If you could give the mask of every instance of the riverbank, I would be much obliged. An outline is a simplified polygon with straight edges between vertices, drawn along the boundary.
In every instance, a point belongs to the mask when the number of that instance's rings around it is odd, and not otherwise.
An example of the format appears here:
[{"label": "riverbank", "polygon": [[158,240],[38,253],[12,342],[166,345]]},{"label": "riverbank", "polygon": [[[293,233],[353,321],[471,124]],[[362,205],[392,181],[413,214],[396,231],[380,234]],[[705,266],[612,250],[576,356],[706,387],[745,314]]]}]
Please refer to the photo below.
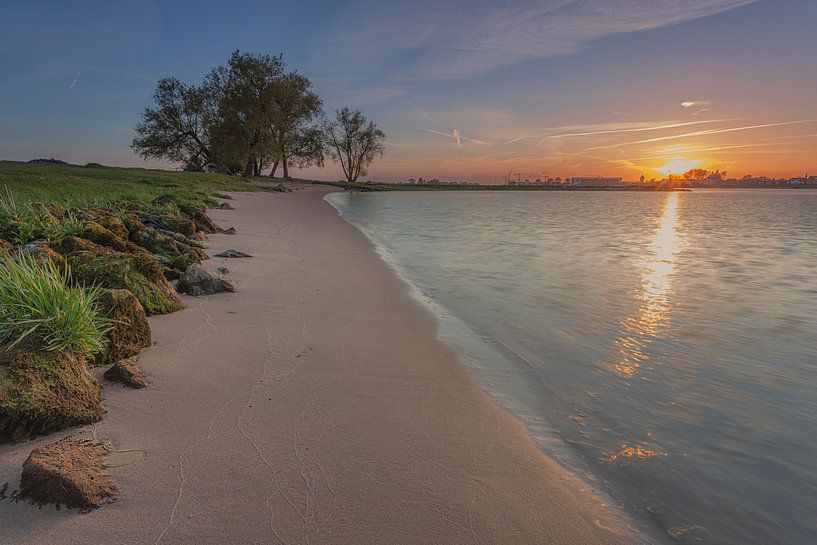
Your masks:
[{"label": "riverbank", "polygon": [[[536,449],[521,424],[489,401],[451,350],[437,339],[435,318],[411,298],[406,287],[374,253],[368,241],[321,199],[329,190],[309,187],[293,193],[233,194],[234,211],[214,210],[210,216],[224,227],[236,227],[237,235],[211,235],[206,244],[210,255],[231,247],[254,255],[249,259],[209,259],[207,268],[226,266],[239,289],[236,293],[185,299],[186,311],[150,318],[154,345],[142,353],[140,364],[152,383],[147,389],[135,391],[106,383],[103,393],[107,416],[95,426],[66,432],[113,443],[110,473],[120,488],[119,500],[87,515],[0,501],[0,522],[10,543],[366,543],[633,543],[629,536],[614,536],[597,522],[608,507],[582,483]],[[55,440],[57,434],[25,443],[0,447],[0,480],[15,488],[20,466],[33,447]]]}]

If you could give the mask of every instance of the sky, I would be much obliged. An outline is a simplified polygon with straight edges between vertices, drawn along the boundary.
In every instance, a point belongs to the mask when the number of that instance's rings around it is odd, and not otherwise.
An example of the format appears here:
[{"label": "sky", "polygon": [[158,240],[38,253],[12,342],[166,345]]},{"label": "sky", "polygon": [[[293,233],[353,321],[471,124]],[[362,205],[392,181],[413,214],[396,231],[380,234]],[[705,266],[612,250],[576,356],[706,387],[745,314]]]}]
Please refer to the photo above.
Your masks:
[{"label": "sky", "polygon": [[[509,174],[526,178],[597,176],[660,178],[696,167],[726,171],[731,178],[749,174],[787,177],[817,173],[817,0],[415,0],[410,2],[359,0],[280,2],[258,1],[36,1],[4,0],[0,6],[0,159],[57,158],[76,163],[97,162],[110,165],[171,167],[160,161],[144,161],[128,148],[141,112],[149,104],[157,79],[169,75],[196,84],[212,67],[225,63],[233,50],[284,55],[289,66],[310,77],[329,114],[343,105],[360,109],[386,132],[386,155],[371,166],[369,180],[399,180],[419,177],[461,181],[502,182]],[[295,174],[325,179],[339,179],[341,171],[332,165]]]}]

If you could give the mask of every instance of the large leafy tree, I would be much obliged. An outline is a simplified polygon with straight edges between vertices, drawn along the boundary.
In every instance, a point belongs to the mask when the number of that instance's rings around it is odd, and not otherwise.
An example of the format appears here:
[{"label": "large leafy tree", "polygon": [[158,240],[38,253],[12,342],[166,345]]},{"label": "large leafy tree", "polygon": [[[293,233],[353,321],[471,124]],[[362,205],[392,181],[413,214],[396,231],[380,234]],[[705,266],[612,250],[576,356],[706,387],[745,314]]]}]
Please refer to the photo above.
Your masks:
[{"label": "large leafy tree", "polygon": [[304,76],[296,72],[290,72],[283,76],[273,87],[270,107],[269,128],[272,140],[272,168],[270,176],[274,176],[279,164],[283,165],[283,178],[289,178],[289,165],[301,168],[313,165],[323,166],[324,156],[323,140],[317,122],[322,113],[322,100],[311,90],[311,82]]},{"label": "large leafy tree", "polygon": [[272,155],[273,141],[269,130],[272,112],[272,98],[284,73],[285,66],[282,56],[256,55],[234,51],[227,65],[216,68],[207,77],[204,85],[218,103],[217,116],[213,121],[211,130],[214,145],[229,163],[241,165],[244,176],[259,175],[264,158]]},{"label": "large leafy tree", "polygon": [[352,182],[357,181],[360,176],[365,176],[368,172],[368,167],[378,155],[383,156],[385,149],[385,134],[374,122],[370,121],[358,110],[353,111],[345,107],[336,111],[335,118],[325,124],[324,132],[330,155],[333,159],[339,162],[348,181]]},{"label": "large leafy tree", "polygon": [[210,134],[206,111],[213,108],[212,97],[205,88],[185,84],[175,78],[164,78],[159,81],[153,96],[155,107],[146,108],[142,115],[142,120],[135,126],[137,135],[132,142],[131,147],[144,158],[165,159],[183,164],[188,168],[200,170],[206,163],[219,163],[210,142]]}]

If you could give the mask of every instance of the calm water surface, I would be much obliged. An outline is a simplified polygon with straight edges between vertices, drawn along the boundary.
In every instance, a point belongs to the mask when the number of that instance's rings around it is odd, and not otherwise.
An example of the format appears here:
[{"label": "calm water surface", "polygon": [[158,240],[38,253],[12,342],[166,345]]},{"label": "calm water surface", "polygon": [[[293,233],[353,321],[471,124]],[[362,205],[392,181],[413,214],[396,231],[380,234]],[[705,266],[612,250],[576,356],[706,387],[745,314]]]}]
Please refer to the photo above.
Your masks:
[{"label": "calm water surface", "polygon": [[346,218],[366,232],[396,269],[445,315],[442,329],[473,365],[485,389],[522,418],[542,446],[568,466],[583,472],[661,539],[683,543],[808,545],[817,543],[817,192],[806,190],[712,191],[682,193],[530,192],[334,194],[329,199]]}]

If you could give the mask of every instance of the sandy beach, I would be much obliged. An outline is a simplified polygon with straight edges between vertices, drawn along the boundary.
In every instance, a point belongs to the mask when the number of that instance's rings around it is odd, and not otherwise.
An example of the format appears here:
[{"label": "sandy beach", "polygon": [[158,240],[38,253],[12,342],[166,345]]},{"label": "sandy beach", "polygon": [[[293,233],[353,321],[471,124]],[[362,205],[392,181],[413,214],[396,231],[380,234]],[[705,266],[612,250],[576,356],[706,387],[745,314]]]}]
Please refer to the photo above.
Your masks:
[{"label": "sandy beach", "polygon": [[238,293],[186,299],[186,311],[150,318],[155,344],[141,355],[140,363],[152,384],[139,392],[104,382],[106,416],[98,425],[0,448],[0,482],[17,489],[22,462],[34,447],[72,433],[112,442],[111,473],[121,490],[118,500],[89,514],[0,500],[1,542],[12,544],[273,544],[277,543],[422,544],[633,544],[632,538],[605,530],[608,506],[584,484],[535,448],[521,424],[485,396],[451,349],[438,340],[436,319],[410,296],[407,286],[378,258],[368,241],[322,200],[328,190],[310,187],[293,193],[234,194],[233,209],[212,211],[215,222],[238,229],[236,236],[212,235],[206,244],[210,255],[231,247],[254,255],[251,259],[212,258],[206,268],[227,267],[239,287]]}]

